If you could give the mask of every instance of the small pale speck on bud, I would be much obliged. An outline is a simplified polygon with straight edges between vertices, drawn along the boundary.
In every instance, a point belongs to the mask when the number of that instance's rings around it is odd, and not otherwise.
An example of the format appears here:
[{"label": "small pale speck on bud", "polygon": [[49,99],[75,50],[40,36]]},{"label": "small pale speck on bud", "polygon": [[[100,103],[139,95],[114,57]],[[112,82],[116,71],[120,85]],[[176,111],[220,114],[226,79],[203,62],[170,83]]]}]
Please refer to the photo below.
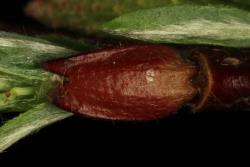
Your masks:
[{"label": "small pale speck on bud", "polygon": [[146,71],[146,79],[148,83],[153,82],[154,82],[155,73],[153,69],[149,69],[151,70]]},{"label": "small pale speck on bud", "polygon": [[232,57],[228,57],[224,59],[223,60],[221,64],[225,66],[230,66],[228,65],[233,66],[237,66],[241,64],[241,61],[239,59]]}]

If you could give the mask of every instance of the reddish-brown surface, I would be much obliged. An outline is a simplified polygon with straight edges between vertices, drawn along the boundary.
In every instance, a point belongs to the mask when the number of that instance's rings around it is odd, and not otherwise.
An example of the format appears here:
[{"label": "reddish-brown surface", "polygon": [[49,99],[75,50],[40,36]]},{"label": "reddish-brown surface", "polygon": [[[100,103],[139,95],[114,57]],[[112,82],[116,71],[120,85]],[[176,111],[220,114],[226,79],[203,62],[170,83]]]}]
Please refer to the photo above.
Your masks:
[{"label": "reddish-brown surface", "polygon": [[55,104],[67,110],[87,116],[97,118],[116,120],[152,120],[157,119],[178,111],[182,105],[192,100],[197,92],[192,83],[192,79],[196,74],[196,70],[194,66],[187,63],[180,57],[178,51],[170,47],[158,45],[138,45],[111,49],[106,49],[91,53],[77,56],[71,58],[51,61],[44,64],[45,69],[57,73],[66,77],[64,84],[60,86],[55,94]]},{"label": "reddish-brown surface", "polygon": [[242,110],[250,107],[250,62],[249,55],[245,55],[240,53],[236,54],[220,50],[212,50],[209,52],[205,54],[207,54],[206,58],[208,62],[211,73],[210,80],[212,81],[211,88],[211,92],[209,92],[209,96],[208,100],[203,108],[209,111],[225,110],[230,109],[238,109]]}]

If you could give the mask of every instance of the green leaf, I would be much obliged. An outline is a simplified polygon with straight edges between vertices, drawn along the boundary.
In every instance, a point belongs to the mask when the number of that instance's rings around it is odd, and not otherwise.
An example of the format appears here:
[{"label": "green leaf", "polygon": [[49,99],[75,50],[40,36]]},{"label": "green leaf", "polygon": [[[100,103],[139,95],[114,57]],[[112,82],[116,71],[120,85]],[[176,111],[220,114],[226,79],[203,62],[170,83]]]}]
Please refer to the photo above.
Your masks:
[{"label": "green leaf", "polygon": [[[2,89],[3,89],[0,93],[0,111],[4,110],[21,112],[19,111],[25,111],[38,104],[47,100],[47,95],[50,91],[60,81],[60,77],[54,74],[52,74],[41,69],[41,63],[50,59],[54,59],[69,56],[76,53],[74,50],[52,43],[48,41],[30,37],[18,35],[13,33],[0,32],[0,82],[6,83]],[[15,90],[17,88],[28,88],[33,88],[31,89],[35,92],[31,95],[19,96],[12,96],[13,98],[8,98],[7,96],[11,95],[11,90]]]},{"label": "green leaf", "polygon": [[[33,17],[45,24],[57,28],[64,28],[75,31],[82,32],[94,32],[100,28],[103,23],[123,14],[141,9],[146,9],[164,6],[171,4],[188,3],[192,3],[195,1],[195,3],[207,3],[211,1],[211,0],[118,0],[120,1],[114,0],[69,0],[65,1],[59,0],[42,0],[44,1],[37,0],[33,0],[28,4],[26,8],[26,12],[28,15]],[[212,1],[216,1],[218,0],[213,0]]]},{"label": "green leaf", "polygon": [[0,32],[0,118],[6,120],[5,113],[8,112],[15,112],[17,116],[6,122],[0,122],[0,152],[1,152],[22,138],[48,125],[72,115],[72,114],[59,109],[51,104],[50,103],[49,95],[51,91],[62,79],[60,76],[45,71],[41,68],[41,64],[45,61],[52,59],[62,58],[70,56],[79,52],[88,50],[90,46],[83,42],[79,43],[71,39],[53,36],[53,38],[50,36],[46,37],[46,40],[4,32]]},{"label": "green leaf", "polygon": [[[41,67],[42,62],[52,59],[62,58],[70,56],[77,53],[81,51],[85,51],[91,48],[90,45],[82,41],[81,42],[75,41],[73,39],[66,37],[51,35],[42,37],[47,39],[47,40],[10,33],[2,32],[0,30],[0,82],[4,83],[0,89],[0,96],[2,97],[0,101],[0,110],[17,111],[26,111],[27,109],[47,100],[47,95],[61,79],[60,77],[54,74],[44,71]],[[32,87],[34,92],[33,96],[21,96],[14,99],[10,99],[5,96],[15,87],[19,88],[28,87]]]},{"label": "green leaf", "polygon": [[3,126],[0,127],[0,153],[2,152],[19,140],[28,135],[38,131],[38,130],[58,121],[66,118],[72,116],[72,113],[66,112],[50,104],[45,103],[41,104],[40,104],[26,112],[11,120],[6,122]]},{"label": "green leaf", "polygon": [[234,47],[250,47],[250,12],[245,10],[233,7],[218,5],[189,5],[174,5],[155,9],[143,10],[121,16],[104,25],[104,31],[113,34],[141,40],[159,43],[193,44],[207,44]]},{"label": "green leaf", "polygon": [[19,35],[18,34],[2,32],[0,30],[0,64],[8,64],[24,68],[38,68],[41,63],[45,61],[53,58],[54,59],[69,56],[76,53],[77,52],[73,50],[68,47],[62,46],[56,44],[45,40]]}]

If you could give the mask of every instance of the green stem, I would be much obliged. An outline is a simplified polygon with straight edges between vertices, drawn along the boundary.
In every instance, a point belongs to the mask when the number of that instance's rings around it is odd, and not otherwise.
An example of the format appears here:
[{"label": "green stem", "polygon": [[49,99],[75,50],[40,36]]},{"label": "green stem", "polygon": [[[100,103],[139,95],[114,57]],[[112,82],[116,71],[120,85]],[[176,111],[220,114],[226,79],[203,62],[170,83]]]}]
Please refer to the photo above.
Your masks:
[{"label": "green stem", "polygon": [[33,88],[31,87],[14,87],[16,88],[12,88],[9,93],[11,95],[7,98],[10,100],[13,100],[20,96],[26,96],[33,95],[35,92]]},{"label": "green stem", "polygon": [[10,104],[14,103],[17,98],[23,96],[29,96],[34,95],[35,91],[34,92],[34,88],[30,87],[15,87],[11,89],[11,90],[0,94],[0,111],[2,110],[6,110]]}]

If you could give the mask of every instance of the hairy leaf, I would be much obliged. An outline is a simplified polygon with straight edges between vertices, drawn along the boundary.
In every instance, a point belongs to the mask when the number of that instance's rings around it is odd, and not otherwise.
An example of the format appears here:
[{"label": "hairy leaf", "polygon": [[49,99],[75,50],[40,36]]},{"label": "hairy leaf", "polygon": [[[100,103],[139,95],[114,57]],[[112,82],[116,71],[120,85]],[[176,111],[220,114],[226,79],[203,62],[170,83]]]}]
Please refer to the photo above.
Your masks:
[{"label": "hairy leaf", "polygon": [[57,75],[44,71],[41,67],[41,64],[45,61],[52,59],[67,57],[80,51],[88,50],[90,45],[83,43],[79,43],[73,40],[66,38],[59,38],[55,36],[51,37],[51,36],[46,37],[46,40],[14,34],[12,33],[0,32],[0,117],[6,121],[5,112],[21,112],[21,114],[14,118],[5,122],[0,122],[0,152],[1,152],[22,138],[48,125],[72,115],[72,114],[59,109],[51,104],[50,103],[49,95],[52,89],[61,81],[61,77]]},{"label": "hairy leaf", "polygon": [[44,103],[42,103],[33,108],[26,112],[11,120],[6,122],[3,126],[0,127],[0,153],[22,138],[37,131],[42,128],[58,121],[66,118],[71,116],[72,114],[68,112],[66,112],[50,104]]},{"label": "hairy leaf", "polygon": [[121,16],[104,25],[104,31],[108,32],[112,34],[119,35],[135,39],[159,43],[195,44],[205,44],[218,45],[232,47],[250,47],[250,12],[238,8],[219,5],[186,5],[174,5],[155,9],[143,10]]},{"label": "hairy leaf", "polygon": [[222,0],[158,0],[102,0],[68,0],[64,1],[60,0],[33,0],[27,5],[26,12],[28,15],[33,17],[37,19],[41,22],[56,28],[64,28],[75,31],[82,32],[84,31],[91,32],[98,30],[101,25],[107,21],[109,21],[114,18],[123,14],[141,9],[145,9],[165,6],[170,4],[191,3],[197,3],[201,4],[216,3],[220,2]]},{"label": "hairy leaf", "polygon": [[[59,80],[59,77],[55,75],[42,70],[40,66],[42,62],[48,60],[62,57],[69,56],[76,53],[75,51],[52,43],[45,40],[35,39],[37,38],[28,37],[10,33],[0,32],[0,81],[8,84],[8,89],[0,91],[0,110],[17,111],[24,111],[35,105],[42,102],[42,101],[46,100],[47,96],[46,94],[54,87]],[[21,94],[17,96],[13,94],[12,98],[9,97],[13,91],[12,88],[16,88],[13,90],[23,90],[23,88],[29,88],[26,90],[32,89],[33,93],[25,96]]]}]

